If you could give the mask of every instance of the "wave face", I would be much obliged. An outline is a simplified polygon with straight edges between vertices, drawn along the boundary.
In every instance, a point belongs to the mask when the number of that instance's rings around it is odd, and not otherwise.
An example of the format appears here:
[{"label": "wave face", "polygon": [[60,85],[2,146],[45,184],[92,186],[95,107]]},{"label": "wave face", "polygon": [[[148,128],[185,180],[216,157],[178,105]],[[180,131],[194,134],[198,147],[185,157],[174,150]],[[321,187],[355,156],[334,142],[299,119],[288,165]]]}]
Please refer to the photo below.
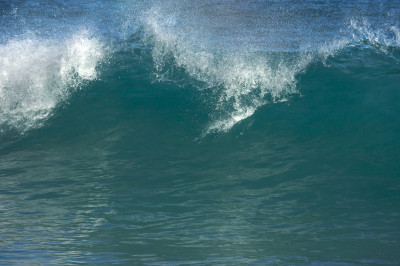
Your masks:
[{"label": "wave face", "polygon": [[0,263],[11,264],[73,263],[182,264],[350,264],[399,264],[400,201],[400,141],[400,5],[397,0],[363,1],[286,1],[260,0],[238,1],[222,0],[136,1],[132,0],[46,1],[0,1],[0,150]]}]

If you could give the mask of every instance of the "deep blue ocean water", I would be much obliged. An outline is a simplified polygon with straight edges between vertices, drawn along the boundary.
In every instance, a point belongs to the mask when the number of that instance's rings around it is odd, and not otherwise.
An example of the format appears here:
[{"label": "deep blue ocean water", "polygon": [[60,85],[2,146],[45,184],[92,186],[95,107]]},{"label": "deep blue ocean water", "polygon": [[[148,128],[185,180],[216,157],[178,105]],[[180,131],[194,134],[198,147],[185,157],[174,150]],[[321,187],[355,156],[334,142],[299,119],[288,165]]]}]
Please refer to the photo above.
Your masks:
[{"label": "deep blue ocean water", "polygon": [[400,0],[307,0],[303,1],[251,0],[175,0],[171,1],[97,0],[80,1],[42,0],[0,0],[0,264],[19,264],[235,265],[252,264],[296,265],[400,265]]}]

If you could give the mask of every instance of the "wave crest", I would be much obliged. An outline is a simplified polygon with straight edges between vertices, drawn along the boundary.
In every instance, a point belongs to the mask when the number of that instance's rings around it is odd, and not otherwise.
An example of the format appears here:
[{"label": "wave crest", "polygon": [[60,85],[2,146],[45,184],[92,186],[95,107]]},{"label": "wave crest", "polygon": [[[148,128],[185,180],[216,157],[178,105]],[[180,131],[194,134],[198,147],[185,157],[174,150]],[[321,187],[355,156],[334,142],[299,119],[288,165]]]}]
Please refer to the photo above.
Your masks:
[{"label": "wave crest", "polygon": [[250,116],[261,106],[269,102],[283,101],[288,94],[296,92],[295,81],[295,76],[304,69],[312,59],[310,53],[282,53],[259,51],[237,51],[233,49],[212,49],[200,38],[192,38],[179,26],[179,15],[173,14],[165,15],[159,7],[148,10],[144,20],[145,30],[147,34],[147,40],[152,46],[152,53],[156,71],[157,79],[162,80],[169,79],[168,75],[175,73],[174,68],[181,68],[193,78],[202,83],[201,89],[211,89],[217,96],[217,101],[213,103],[214,111],[211,116],[215,117],[204,134],[217,131],[227,131],[238,122]]},{"label": "wave crest", "polygon": [[0,46],[0,124],[2,131],[6,128],[14,128],[22,132],[40,126],[45,119],[50,115],[55,106],[59,103],[66,100],[72,91],[78,89],[83,82],[96,79],[97,75],[96,67],[104,55],[104,48],[98,39],[91,37],[87,30],[74,35],[69,39],[61,41],[38,39],[34,37],[11,40]]}]

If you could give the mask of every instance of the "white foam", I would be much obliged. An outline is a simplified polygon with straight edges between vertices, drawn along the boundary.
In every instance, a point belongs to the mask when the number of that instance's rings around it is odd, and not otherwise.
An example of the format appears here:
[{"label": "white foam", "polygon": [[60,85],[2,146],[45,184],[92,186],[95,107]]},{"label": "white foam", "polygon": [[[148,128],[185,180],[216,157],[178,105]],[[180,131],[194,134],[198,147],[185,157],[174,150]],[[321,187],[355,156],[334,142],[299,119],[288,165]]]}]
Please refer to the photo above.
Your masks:
[{"label": "white foam", "polygon": [[394,26],[392,26],[391,29],[395,36],[395,38],[396,46],[400,46],[400,32],[399,28],[398,28]]},{"label": "white foam", "polygon": [[[372,26],[367,20],[361,20],[352,19],[349,22],[347,27],[342,30],[343,35],[320,47],[317,53],[317,58],[322,61],[322,63],[329,66],[329,62],[328,58],[333,57],[345,50],[349,48],[351,49],[355,48],[359,51],[363,51],[365,49],[372,51],[374,53],[383,54],[388,57],[395,58],[393,51],[396,51],[400,44],[400,32],[397,26],[380,25],[380,28],[376,26]],[[352,58],[363,56],[368,56],[370,53],[361,53],[357,54],[351,53]]]},{"label": "white foam", "polygon": [[[322,56],[325,61],[328,56],[333,56],[344,48],[350,46],[361,46],[366,45],[372,47],[378,51],[385,53],[388,53],[388,47],[400,46],[400,32],[399,28],[393,25],[389,27],[383,28],[375,28],[366,20],[359,20],[351,19],[347,28],[343,29],[343,36],[334,40],[326,44],[319,48],[318,52]],[[368,42],[365,45],[364,42]]]},{"label": "white foam", "polygon": [[79,88],[84,81],[97,78],[96,67],[104,54],[104,50],[99,40],[91,37],[87,31],[83,31],[66,40],[45,40],[32,37],[11,40],[0,46],[0,128],[9,127],[16,128],[22,132],[28,129],[39,126],[51,113],[54,108],[61,102],[66,100],[71,92]]},{"label": "white foam", "polygon": [[[179,6],[163,2],[149,9],[143,16],[143,23],[148,42],[153,46],[153,57],[158,79],[164,79],[169,80],[174,75],[176,68],[182,69],[192,77],[205,84],[202,89],[206,88],[211,89],[218,99],[215,103],[209,103],[215,109],[211,115],[213,120],[207,129],[205,134],[215,131],[227,131],[239,122],[251,116],[260,107],[268,103],[280,101],[287,98],[289,94],[296,93],[296,76],[312,62],[317,60],[326,63],[328,57],[333,56],[344,48],[350,46],[373,47],[379,51],[387,53],[388,47],[399,45],[400,32],[396,26],[388,26],[383,29],[377,29],[373,27],[365,20],[350,20],[347,27],[343,28],[338,36],[334,36],[324,45],[305,42],[300,51],[293,53],[274,50],[275,46],[268,53],[268,47],[262,46],[262,51],[256,51],[249,40],[249,48],[242,44],[237,47],[236,42],[238,38],[234,35],[232,43],[228,37],[215,34],[207,34],[208,29],[203,27],[201,15],[195,10],[179,9]],[[219,46],[210,45],[210,43],[220,43]],[[216,40],[209,41],[210,36]]]},{"label": "white foam", "polygon": [[295,84],[295,76],[308,65],[312,58],[305,53],[289,61],[285,57],[275,58],[270,54],[258,52],[241,52],[230,50],[214,50],[206,47],[207,41],[203,41],[188,34],[187,29],[183,30],[179,24],[179,17],[174,13],[166,15],[158,8],[152,8],[146,15],[144,21],[145,29],[153,46],[153,58],[158,74],[162,78],[164,73],[168,73],[171,67],[171,59],[175,66],[182,68],[194,78],[205,83],[205,87],[218,91],[219,101],[215,103],[215,118],[206,131],[208,133],[214,131],[227,131],[238,122],[249,117],[261,106],[267,103],[267,98],[271,101],[278,101],[296,91]]}]

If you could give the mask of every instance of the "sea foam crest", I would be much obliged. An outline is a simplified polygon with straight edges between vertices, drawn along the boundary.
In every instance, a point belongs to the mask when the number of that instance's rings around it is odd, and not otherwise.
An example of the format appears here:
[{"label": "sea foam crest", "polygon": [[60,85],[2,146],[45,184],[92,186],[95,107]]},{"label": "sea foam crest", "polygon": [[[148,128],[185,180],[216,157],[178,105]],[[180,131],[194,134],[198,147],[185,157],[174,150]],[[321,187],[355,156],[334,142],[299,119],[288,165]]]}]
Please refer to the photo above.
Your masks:
[{"label": "sea foam crest", "polygon": [[379,52],[388,53],[388,49],[392,47],[400,47],[400,31],[398,26],[394,25],[378,28],[373,26],[366,20],[359,20],[353,19],[349,21],[347,28],[342,29],[343,35],[322,46],[318,49],[318,53],[325,61],[329,56],[333,56],[346,47],[352,47],[356,46],[364,48],[372,48]]},{"label": "sea foam crest", "polygon": [[89,32],[83,31],[64,40],[45,40],[32,37],[11,40],[4,44],[0,45],[0,124],[1,130],[8,128],[13,128],[23,132],[28,129],[38,127],[51,113],[55,106],[61,102],[66,100],[72,91],[78,89],[84,81],[96,79],[97,75],[96,67],[104,55],[104,48],[98,39],[90,37]]},{"label": "sea foam crest", "polygon": [[145,32],[149,35],[148,40],[153,46],[153,58],[157,72],[162,79],[164,73],[168,74],[173,66],[183,68],[190,76],[204,83],[203,88],[211,89],[218,95],[213,115],[213,121],[206,130],[205,134],[212,132],[227,131],[237,123],[249,117],[261,106],[269,102],[283,101],[287,95],[296,91],[295,85],[296,81],[295,76],[306,67],[312,58],[308,53],[301,53],[294,56],[280,55],[274,53],[239,51],[232,49],[212,49],[207,46],[207,42],[200,39],[186,29],[182,30],[182,25],[179,24],[179,15],[172,13],[167,15],[159,8],[151,8],[144,17]]},{"label": "sea foam crest", "polygon": [[400,46],[400,33],[398,28],[394,25],[383,28],[375,28],[366,20],[361,21],[355,20],[351,20],[349,28],[352,35],[352,40],[355,41],[366,40],[374,45],[381,45],[386,47],[395,46]]}]

